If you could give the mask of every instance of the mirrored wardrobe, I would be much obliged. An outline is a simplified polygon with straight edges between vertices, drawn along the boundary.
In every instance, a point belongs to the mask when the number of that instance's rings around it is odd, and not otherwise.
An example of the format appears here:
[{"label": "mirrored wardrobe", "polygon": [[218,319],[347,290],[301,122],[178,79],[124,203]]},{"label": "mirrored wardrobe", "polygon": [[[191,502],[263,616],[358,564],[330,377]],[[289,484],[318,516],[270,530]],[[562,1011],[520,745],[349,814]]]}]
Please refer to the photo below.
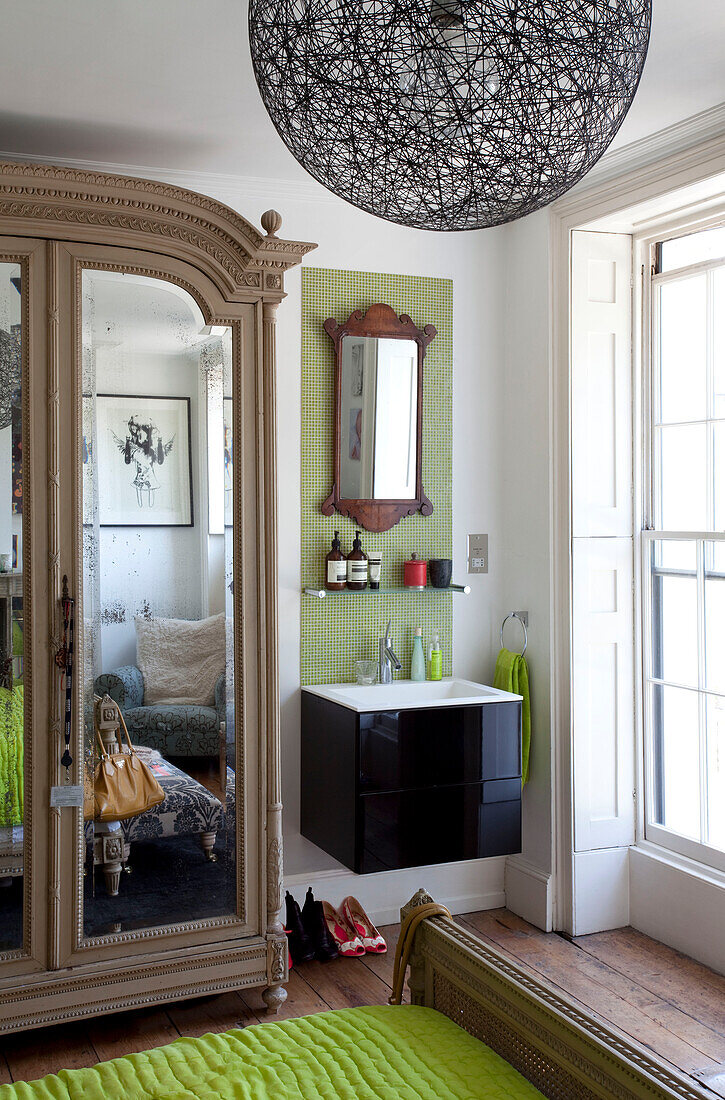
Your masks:
[{"label": "mirrored wardrobe", "polygon": [[275,311],[283,295],[284,272],[314,246],[279,239],[280,215],[265,213],[261,232],[218,202],[160,184],[45,167],[5,164],[0,176],[0,1031],[234,987],[259,985],[272,1012],[283,1001],[288,959],[280,915],[282,892],[276,586]]}]

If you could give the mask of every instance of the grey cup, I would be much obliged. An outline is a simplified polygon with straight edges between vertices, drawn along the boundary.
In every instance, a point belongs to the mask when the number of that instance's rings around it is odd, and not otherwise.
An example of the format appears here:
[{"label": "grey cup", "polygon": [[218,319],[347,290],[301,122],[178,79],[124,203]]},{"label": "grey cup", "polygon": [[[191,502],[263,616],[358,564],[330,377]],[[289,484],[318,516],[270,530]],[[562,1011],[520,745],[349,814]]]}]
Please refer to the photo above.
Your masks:
[{"label": "grey cup", "polygon": [[446,588],[450,585],[452,573],[452,559],[429,559],[428,565],[429,569],[429,576],[431,585],[436,588]]}]

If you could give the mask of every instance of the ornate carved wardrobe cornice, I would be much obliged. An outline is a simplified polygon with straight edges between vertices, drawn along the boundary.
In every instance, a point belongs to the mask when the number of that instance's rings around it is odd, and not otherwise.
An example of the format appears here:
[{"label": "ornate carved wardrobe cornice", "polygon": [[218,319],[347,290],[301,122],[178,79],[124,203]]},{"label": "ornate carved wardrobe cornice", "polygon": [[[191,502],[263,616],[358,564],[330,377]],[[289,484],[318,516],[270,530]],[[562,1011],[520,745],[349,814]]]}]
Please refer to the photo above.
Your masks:
[{"label": "ornate carved wardrobe cornice", "polygon": [[316,246],[312,243],[289,241],[276,237],[282,218],[274,211],[267,211],[262,218],[264,234],[234,210],[211,198],[161,182],[41,164],[6,162],[0,163],[0,212],[6,233],[105,242],[107,228],[129,233],[129,246],[165,252],[171,240],[186,253],[186,258],[222,282],[231,300],[244,300],[252,288],[256,297],[278,302],[284,295],[283,271],[297,264]]}]

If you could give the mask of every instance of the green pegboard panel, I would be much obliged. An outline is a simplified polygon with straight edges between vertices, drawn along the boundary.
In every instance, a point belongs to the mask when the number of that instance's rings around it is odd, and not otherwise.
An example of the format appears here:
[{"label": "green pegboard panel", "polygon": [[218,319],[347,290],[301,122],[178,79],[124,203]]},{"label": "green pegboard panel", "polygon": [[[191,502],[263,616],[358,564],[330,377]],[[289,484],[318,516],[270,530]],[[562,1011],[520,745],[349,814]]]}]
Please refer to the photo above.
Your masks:
[{"label": "green pegboard panel", "polygon": [[[384,301],[398,313],[408,313],[419,328],[432,322],[439,332],[427,349],[424,364],[423,424],[423,487],[434,508],[432,516],[405,517],[390,531],[378,534],[362,532],[363,550],[378,549],[383,555],[381,586],[402,584],[403,563],[414,550],[422,557],[452,557],[452,394],[453,372],[453,285],[451,280],[304,267],[302,273],[302,546],[301,585],[321,585],[324,575],[324,561],[337,528],[345,554],[351,549],[356,523],[340,515],[323,516],[319,508],[331,490],[333,478],[334,348],[322,325],[329,316],[344,321],[354,311]],[[390,617],[393,647],[404,665],[400,677],[409,678],[413,628],[421,625],[426,648],[434,627],[442,632],[444,676],[452,674],[453,602],[453,593],[392,592],[358,600],[353,592],[332,600],[301,596],[301,684],[353,682],[355,659],[377,656],[377,641]]]}]

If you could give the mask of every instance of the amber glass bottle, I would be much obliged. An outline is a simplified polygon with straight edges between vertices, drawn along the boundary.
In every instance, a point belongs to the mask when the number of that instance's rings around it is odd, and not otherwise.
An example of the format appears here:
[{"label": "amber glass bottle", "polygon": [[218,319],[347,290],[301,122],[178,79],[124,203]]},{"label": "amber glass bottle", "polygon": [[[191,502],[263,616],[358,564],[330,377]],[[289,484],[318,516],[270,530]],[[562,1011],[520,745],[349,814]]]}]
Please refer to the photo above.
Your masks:
[{"label": "amber glass bottle", "polygon": [[353,547],[347,558],[347,588],[353,590],[363,590],[367,587],[368,575],[368,562],[367,557],[361,548],[360,531],[356,531]]},{"label": "amber glass bottle", "polygon": [[341,545],[339,537],[339,531],[335,531],[335,535],[330,552],[326,555],[325,580],[325,587],[331,591],[345,590],[347,575],[347,563],[344,555],[341,550]]}]

